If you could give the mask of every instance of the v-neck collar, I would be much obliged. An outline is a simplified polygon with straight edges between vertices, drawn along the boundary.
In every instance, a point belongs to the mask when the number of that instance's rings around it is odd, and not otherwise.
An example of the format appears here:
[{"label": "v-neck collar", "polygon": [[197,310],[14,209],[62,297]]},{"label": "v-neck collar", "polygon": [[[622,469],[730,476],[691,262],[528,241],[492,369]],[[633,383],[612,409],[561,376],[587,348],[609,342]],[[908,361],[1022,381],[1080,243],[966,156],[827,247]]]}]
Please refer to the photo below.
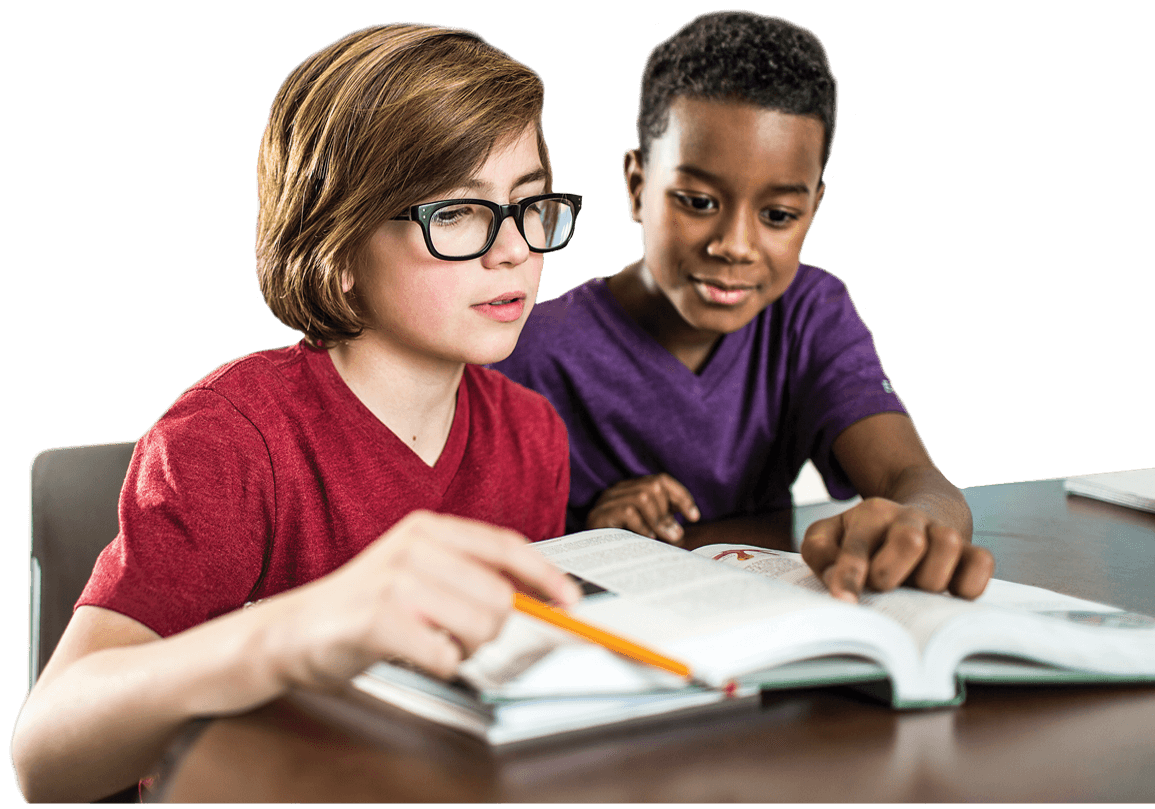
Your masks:
[{"label": "v-neck collar", "polygon": [[726,378],[730,370],[743,353],[743,347],[750,339],[750,335],[756,319],[736,332],[721,335],[700,372],[696,373],[686,366],[631,317],[609,289],[608,278],[597,278],[591,285],[592,292],[602,300],[602,309],[611,319],[611,326],[630,335],[623,342],[636,348],[640,356],[645,362],[656,366],[667,376],[702,392],[710,391],[722,380]]},{"label": "v-neck collar", "polygon": [[469,365],[465,368],[457,390],[454,416],[444,447],[433,466],[429,466],[412,448],[377,417],[356,395],[339,374],[328,350],[306,347],[307,354],[315,355],[315,361],[311,363],[333,393],[333,400],[339,411],[328,415],[345,419],[348,425],[362,434],[366,441],[380,446],[396,463],[409,484],[425,487],[439,498],[444,496],[461,465],[468,439],[469,426]]}]

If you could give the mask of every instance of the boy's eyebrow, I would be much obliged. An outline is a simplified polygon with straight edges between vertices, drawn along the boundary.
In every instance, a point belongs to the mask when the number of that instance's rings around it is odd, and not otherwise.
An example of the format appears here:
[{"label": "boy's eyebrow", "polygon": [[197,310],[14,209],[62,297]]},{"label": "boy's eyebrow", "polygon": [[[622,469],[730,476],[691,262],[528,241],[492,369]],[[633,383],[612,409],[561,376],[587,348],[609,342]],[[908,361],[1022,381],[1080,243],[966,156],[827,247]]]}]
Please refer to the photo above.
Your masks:
[{"label": "boy's eyebrow", "polygon": [[[547,179],[547,173],[543,167],[538,168],[519,177],[510,188],[514,189],[527,184]],[[462,186],[463,188],[480,192],[490,192],[494,189],[492,183],[476,179],[471,179]]]},{"label": "boy's eyebrow", "polygon": [[[676,166],[676,171],[701,179],[716,185],[724,184],[720,178],[710,172],[695,166],[687,164]],[[808,196],[812,193],[810,188],[804,183],[795,183],[769,186],[766,190],[770,191],[776,194],[794,194]]]}]

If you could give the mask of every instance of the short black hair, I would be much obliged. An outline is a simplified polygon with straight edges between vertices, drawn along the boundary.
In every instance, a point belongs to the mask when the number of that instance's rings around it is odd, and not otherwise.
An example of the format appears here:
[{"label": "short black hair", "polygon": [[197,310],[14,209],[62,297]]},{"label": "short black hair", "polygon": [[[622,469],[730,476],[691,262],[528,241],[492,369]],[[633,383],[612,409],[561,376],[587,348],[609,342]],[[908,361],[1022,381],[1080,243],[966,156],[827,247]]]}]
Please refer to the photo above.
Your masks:
[{"label": "short black hair", "polygon": [[668,125],[670,107],[676,97],[739,101],[782,112],[819,118],[824,125],[823,168],[829,156],[835,121],[836,82],[830,71],[823,45],[814,34],[787,21],[746,12],[717,12],[698,17],[652,51],[643,74],[638,124],[640,154],[645,163],[652,142],[663,135]]}]

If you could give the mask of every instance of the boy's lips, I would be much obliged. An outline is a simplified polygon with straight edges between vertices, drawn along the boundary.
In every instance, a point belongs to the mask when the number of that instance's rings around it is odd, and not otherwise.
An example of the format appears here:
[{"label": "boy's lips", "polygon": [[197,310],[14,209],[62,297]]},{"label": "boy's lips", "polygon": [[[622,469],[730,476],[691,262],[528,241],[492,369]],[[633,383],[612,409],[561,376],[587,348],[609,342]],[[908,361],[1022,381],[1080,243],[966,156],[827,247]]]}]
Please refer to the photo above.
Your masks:
[{"label": "boy's lips", "polygon": [[526,293],[518,292],[508,292],[482,303],[475,304],[470,308],[492,319],[501,322],[512,322],[518,320],[524,312]]},{"label": "boy's lips", "polygon": [[725,306],[734,306],[744,303],[755,291],[757,285],[727,283],[719,280],[690,276],[690,280],[698,293],[707,303]]}]

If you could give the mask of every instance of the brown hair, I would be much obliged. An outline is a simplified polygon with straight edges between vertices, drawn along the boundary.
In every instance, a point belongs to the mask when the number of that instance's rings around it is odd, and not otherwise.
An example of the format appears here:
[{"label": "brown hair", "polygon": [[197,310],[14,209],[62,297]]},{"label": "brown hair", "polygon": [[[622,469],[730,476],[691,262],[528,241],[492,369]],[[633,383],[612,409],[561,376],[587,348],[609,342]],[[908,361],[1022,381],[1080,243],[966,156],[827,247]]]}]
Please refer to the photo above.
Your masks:
[{"label": "brown hair", "polygon": [[318,345],[357,337],[365,326],[353,300],[341,290],[342,271],[352,272],[364,243],[379,224],[424,199],[466,183],[483,164],[496,143],[535,124],[539,154],[548,178],[550,168],[540,123],[543,101],[543,85],[535,73],[470,32],[400,23],[352,33],[308,58],[288,76],[275,98],[261,145],[258,169],[259,210],[256,247],[258,279],[267,304],[279,319]]}]

